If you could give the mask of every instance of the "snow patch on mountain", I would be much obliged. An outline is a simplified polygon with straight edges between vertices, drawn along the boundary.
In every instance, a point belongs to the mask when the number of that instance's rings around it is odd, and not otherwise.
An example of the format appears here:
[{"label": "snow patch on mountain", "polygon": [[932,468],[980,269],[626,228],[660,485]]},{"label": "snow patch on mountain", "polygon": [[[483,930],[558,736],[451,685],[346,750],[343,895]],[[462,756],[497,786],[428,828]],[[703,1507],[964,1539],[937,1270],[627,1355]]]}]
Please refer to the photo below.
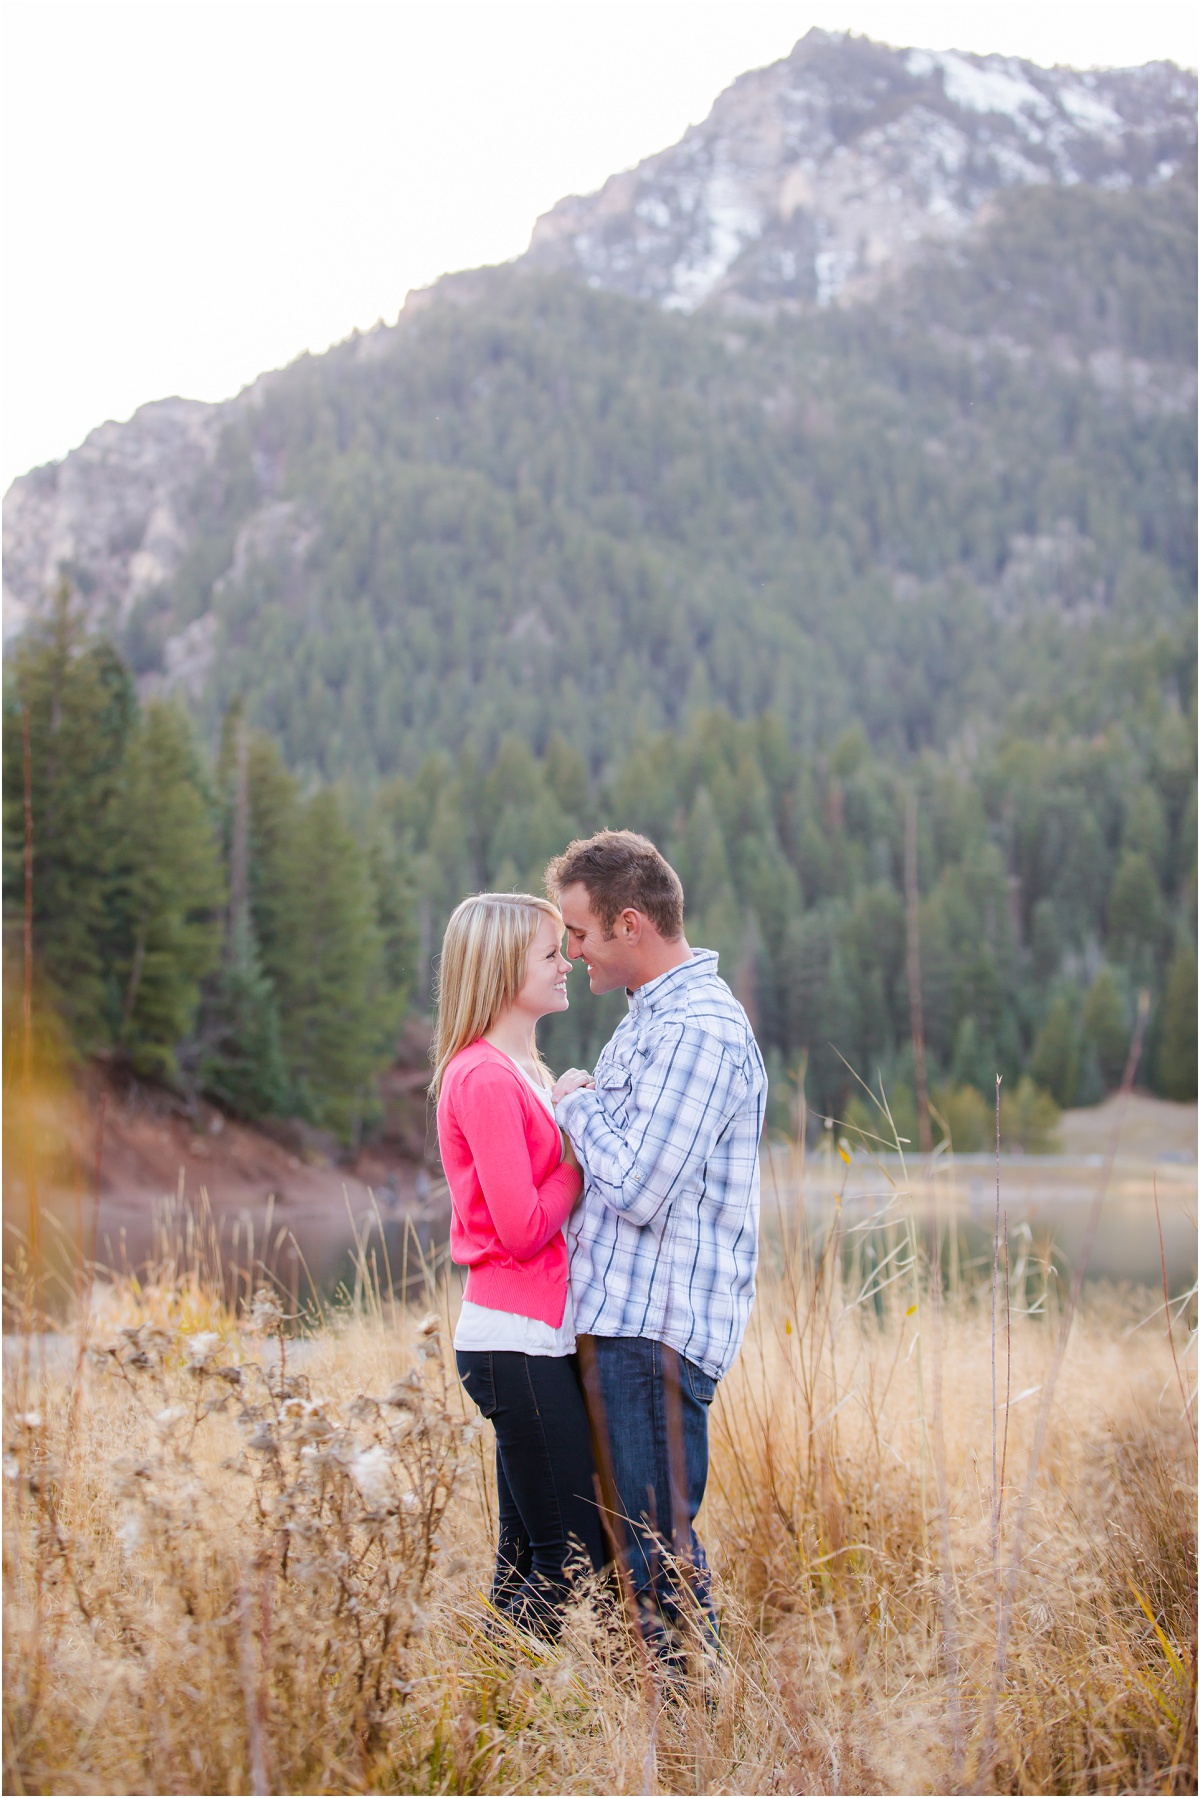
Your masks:
[{"label": "snow patch on mountain", "polygon": [[1043,68],[1014,58],[891,48],[862,38],[813,30],[781,62],[743,76],[719,97],[708,119],[670,149],[613,178],[595,195],[566,199],[536,223],[527,260],[540,266],[578,269],[590,283],[685,312],[707,305],[730,311],[768,312],[826,305],[867,294],[913,258],[924,242],[962,234],[1005,188],[1051,182],[1125,188],[1168,181],[1196,151],[1196,78],[1168,64],[1095,72]]}]

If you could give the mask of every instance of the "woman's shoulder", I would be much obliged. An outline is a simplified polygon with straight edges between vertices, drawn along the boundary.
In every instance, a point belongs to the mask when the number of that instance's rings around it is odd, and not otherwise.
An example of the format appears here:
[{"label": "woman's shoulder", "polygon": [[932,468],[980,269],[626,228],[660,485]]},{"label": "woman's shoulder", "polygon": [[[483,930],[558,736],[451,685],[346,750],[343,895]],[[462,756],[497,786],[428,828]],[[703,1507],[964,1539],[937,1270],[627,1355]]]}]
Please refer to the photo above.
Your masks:
[{"label": "woman's shoulder", "polygon": [[512,1059],[481,1037],[457,1052],[448,1063],[442,1076],[441,1093],[452,1101],[455,1095],[469,1088],[472,1092],[497,1091],[515,1091],[524,1097],[527,1083]]}]

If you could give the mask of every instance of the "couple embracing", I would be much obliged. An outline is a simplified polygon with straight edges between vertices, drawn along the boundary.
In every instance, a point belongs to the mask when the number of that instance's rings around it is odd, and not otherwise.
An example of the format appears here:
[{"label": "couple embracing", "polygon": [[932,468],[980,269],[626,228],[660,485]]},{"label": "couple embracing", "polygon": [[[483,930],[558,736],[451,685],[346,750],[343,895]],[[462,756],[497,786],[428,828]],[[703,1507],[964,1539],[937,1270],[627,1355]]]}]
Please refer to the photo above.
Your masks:
[{"label": "couple embracing", "polygon": [[[691,949],[683,934],[683,890],[675,872],[649,840],[627,831],[607,831],[571,846],[546,869],[547,898],[486,893],[463,901],[448,924],[440,963],[434,1075],[439,1142],[452,1199],[451,1255],[469,1270],[455,1344],[459,1376],[496,1434],[499,1538],[492,1604],[516,1624],[553,1637],[577,1567],[615,1563],[622,1590],[648,1640],[668,1654],[690,1627],[715,1639],[707,1565],[693,1527],[708,1477],[708,1405],[741,1344],[754,1294],[758,1238],[758,1150],[766,1093],[765,1071],[747,1017],[718,972],[715,953]],[[625,989],[630,1008],[590,1075],[573,1069],[554,1082],[535,1045],[539,1018],[566,1009],[569,959],[585,961],[593,994]]]}]

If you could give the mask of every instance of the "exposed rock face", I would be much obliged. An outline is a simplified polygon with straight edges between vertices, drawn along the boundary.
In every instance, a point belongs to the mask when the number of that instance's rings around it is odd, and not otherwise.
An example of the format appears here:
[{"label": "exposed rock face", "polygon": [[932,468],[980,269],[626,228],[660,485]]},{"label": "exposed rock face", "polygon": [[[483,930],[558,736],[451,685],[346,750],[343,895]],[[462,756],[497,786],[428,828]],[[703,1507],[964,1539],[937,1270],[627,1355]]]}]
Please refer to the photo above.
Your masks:
[{"label": "exposed rock face", "polygon": [[16,480],[5,497],[3,514],[4,630],[6,638],[23,627],[31,608],[53,589],[62,573],[68,574],[82,595],[93,623],[118,629],[140,597],[167,583],[177,571],[190,538],[185,496],[213,454],[220,426],[222,407],[171,398],[141,407],[127,423],[104,423],[60,463],[43,466]]},{"label": "exposed rock face", "polygon": [[784,61],[741,77],[719,97],[708,119],[670,149],[611,179],[597,195],[565,199],[536,224],[528,256],[535,264],[579,270],[591,284],[686,312],[708,304],[731,311],[792,309],[858,296],[907,261],[924,240],[963,233],[998,191],[1017,184],[1084,181],[1115,187],[1144,186],[1169,179],[1195,151],[1196,79],[1167,63],[1087,74],[1007,58],[895,49],[851,36],[812,30]]}]

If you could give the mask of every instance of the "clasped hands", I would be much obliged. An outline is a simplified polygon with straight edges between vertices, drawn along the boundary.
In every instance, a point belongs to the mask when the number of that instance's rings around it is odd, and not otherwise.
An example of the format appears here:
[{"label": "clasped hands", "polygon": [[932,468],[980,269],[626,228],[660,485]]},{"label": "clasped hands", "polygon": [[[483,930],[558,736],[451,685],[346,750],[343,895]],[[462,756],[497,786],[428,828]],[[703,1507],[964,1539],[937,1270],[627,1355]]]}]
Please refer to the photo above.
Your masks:
[{"label": "clasped hands", "polygon": [[552,1101],[556,1105],[572,1092],[594,1086],[594,1076],[585,1070],[572,1068],[565,1071],[554,1083],[551,1090]]},{"label": "clasped hands", "polygon": [[[593,1076],[585,1070],[577,1069],[568,1069],[554,1082],[551,1092],[552,1102],[556,1104],[571,1093],[594,1085]],[[570,1139],[564,1130],[563,1134],[564,1150],[564,1162],[583,1172]]]}]

